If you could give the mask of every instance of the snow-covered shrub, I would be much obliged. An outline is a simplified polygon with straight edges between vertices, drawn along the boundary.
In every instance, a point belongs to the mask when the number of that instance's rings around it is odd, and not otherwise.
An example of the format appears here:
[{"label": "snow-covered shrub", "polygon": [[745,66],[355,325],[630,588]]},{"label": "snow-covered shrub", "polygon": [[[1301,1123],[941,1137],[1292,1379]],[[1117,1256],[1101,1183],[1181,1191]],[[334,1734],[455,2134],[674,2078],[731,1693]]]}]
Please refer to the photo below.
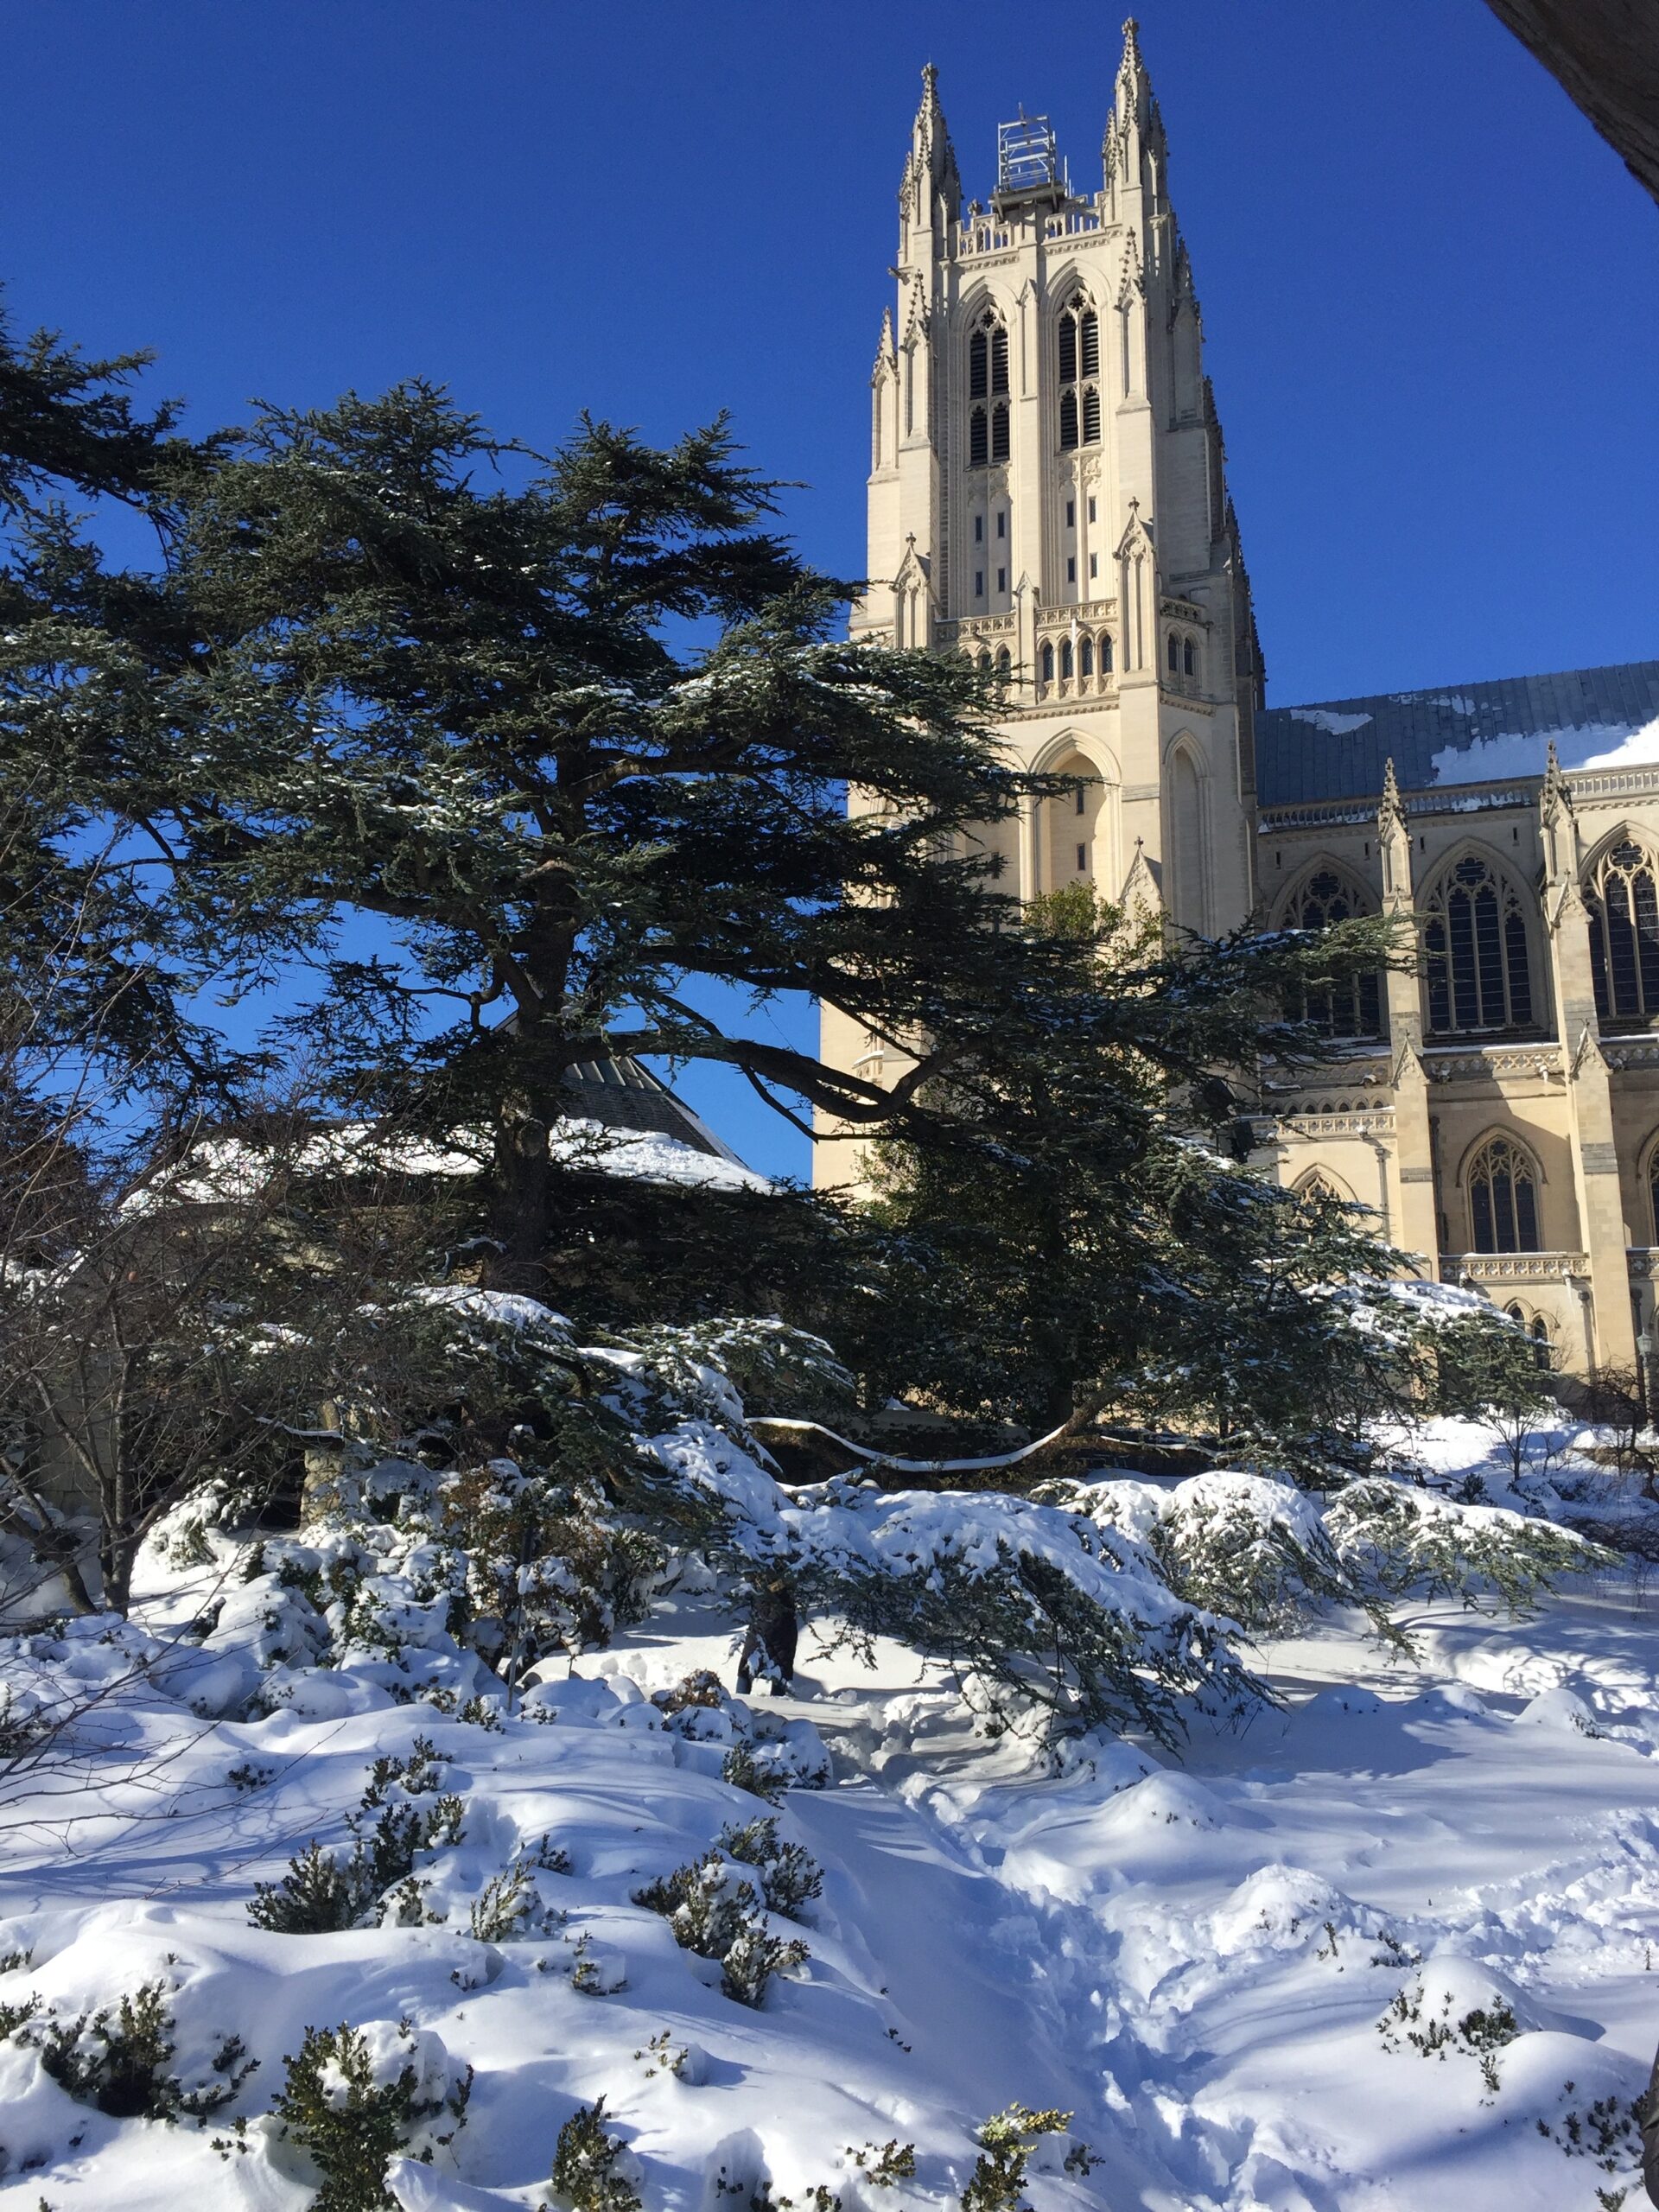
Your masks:
[{"label": "snow-covered shrub", "polygon": [[544,1902],[534,1876],[539,1868],[569,1873],[569,1861],[562,1853],[550,1856],[522,1856],[499,1873],[488,1878],[469,1910],[469,1931],[480,1942],[500,1942],[524,1936],[546,1935],[563,1923],[565,1915]]},{"label": "snow-covered shrub", "polygon": [[397,2212],[397,2202],[384,2186],[387,2160],[400,2151],[430,2158],[435,2149],[447,2145],[464,2122],[472,2082],[472,2069],[457,2069],[439,2037],[403,2020],[306,2028],[300,2053],[285,2060],[286,2082],[273,2107],[283,2131],[306,2152],[321,2177],[312,2212]]},{"label": "snow-covered shrub", "polygon": [[985,2120],[976,2133],[981,2152],[972,2175],[959,2198],[962,2212],[1027,2212],[1021,2197],[1027,2163],[1036,2141],[1044,2135],[1065,2133],[1071,2115],[1054,2109],[1034,2110],[1015,2103]]},{"label": "snow-covered shrub", "polygon": [[858,1404],[857,1382],[825,1340],[776,1319],[720,1319],[678,1326],[658,1326],[634,1332],[632,1340],[644,1351],[658,1376],[683,1393],[686,1401],[717,1421],[742,1423],[748,1410],[760,1416],[830,1419]]},{"label": "snow-covered shrub", "polygon": [[847,2146],[845,2156],[866,2182],[875,2188],[893,2188],[899,2181],[914,2179],[916,2170],[916,2157],[914,2143],[901,2144],[894,2138],[880,2145],[869,2141],[861,2147]]},{"label": "snow-covered shrub", "polygon": [[760,1878],[762,1892],[767,1910],[797,1918],[801,1906],[823,1893],[823,1870],[804,1847],[779,1840],[777,1818],[760,1817],[741,1825],[727,1824],[717,1839],[716,1847],[734,1861],[755,1868]]},{"label": "snow-covered shrub", "polygon": [[643,2212],[637,2163],[621,2141],[606,2129],[603,2096],[591,2106],[581,2107],[563,2124],[557,2137],[550,2180],[556,2201],[572,2212]]},{"label": "snow-covered shrub", "polygon": [[42,2070],[70,2095],[114,2118],[175,2121],[186,2115],[204,2121],[232,2101],[257,2065],[238,2036],[219,2036],[207,2067],[186,2081],[170,2069],[177,2048],[167,1985],[157,1979],[120,1998],[116,2006],[61,2019],[31,1999],[18,2006],[0,2008],[0,2035],[38,2050]]},{"label": "snow-covered shrub", "polygon": [[768,1931],[754,1889],[717,1850],[634,1891],[634,1902],[665,1917],[679,1947],[721,1965],[724,1993],[743,2004],[760,2006],[772,1974],[790,1971],[810,1955],[801,1939],[778,1939]]},{"label": "snow-covered shrub", "polygon": [[1050,1484],[1039,1493],[1144,1546],[1179,1596],[1254,1633],[1281,1634],[1325,1603],[1366,1605],[1367,1600],[1336,1550],[1315,1498],[1289,1482],[1251,1472],[1218,1471],[1192,1478],[1169,1491],[1155,1484],[1126,1481]]},{"label": "snow-covered shrub", "polygon": [[1351,1573],[1383,1594],[1462,1595],[1492,1592],[1511,1611],[1526,1608],[1539,1589],[1564,1573],[1587,1572],[1615,1564],[1613,1554],[1565,1528],[1499,1508],[1463,1503],[1379,1478],[1351,1483],[1330,1501],[1324,1516],[1332,1542]]},{"label": "snow-covered shrub", "polygon": [[1215,1471],[1166,1486],[1123,1478],[1046,1484],[1039,1495],[1139,1546],[1181,1599],[1235,1622],[1252,1635],[1281,1635],[1330,1604],[1365,1611],[1380,1636],[1398,1642],[1388,1610],[1401,1595],[1495,1595],[1515,1610],[1560,1574],[1603,1566],[1610,1556],[1560,1525],[1502,1509],[1470,1504],[1380,1475],[1357,1479],[1327,1497],[1306,1491],[1286,1479],[1237,1471]]},{"label": "snow-covered shrub", "polygon": [[[442,1772],[433,1745],[418,1738],[407,1760],[390,1756],[375,1761],[358,1808],[346,1821],[354,1841],[345,1859],[312,1841],[276,1884],[259,1883],[248,1910],[251,1923],[272,1932],[306,1934],[334,1932],[367,1923],[388,1892],[409,1884],[420,1853],[462,1840],[465,1808],[458,1796],[440,1792]],[[399,1900],[398,1917],[405,1917],[410,1899]]]}]

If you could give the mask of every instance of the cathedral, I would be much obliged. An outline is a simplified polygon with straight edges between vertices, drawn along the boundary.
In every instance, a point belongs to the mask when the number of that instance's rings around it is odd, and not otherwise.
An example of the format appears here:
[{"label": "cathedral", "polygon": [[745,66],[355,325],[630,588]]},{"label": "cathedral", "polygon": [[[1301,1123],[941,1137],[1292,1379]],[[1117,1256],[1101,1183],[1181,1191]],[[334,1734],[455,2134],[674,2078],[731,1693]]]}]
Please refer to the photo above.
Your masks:
[{"label": "cathedral", "polygon": [[[966,201],[931,67],[900,184],[896,309],[885,316],[871,384],[868,594],[854,614],[854,637],[969,656],[999,681],[1002,736],[1020,766],[1077,777],[1079,787],[984,834],[1025,898],[1083,878],[1116,901],[1148,906],[1181,931],[1305,925],[1376,911],[1414,915],[1421,960],[1307,1009],[1332,1038],[1333,1058],[1310,1070],[1262,1071],[1255,1161],[1284,1182],[1357,1202],[1423,1275],[1479,1289],[1521,1322],[1558,1370],[1634,1369],[1659,1327],[1659,661],[1270,709],[1189,257],[1170,200],[1165,136],[1131,22],[1105,130],[1101,188],[1075,191],[1043,118],[1002,125],[990,201]],[[825,1008],[825,1057],[868,1074],[893,1074],[891,1050]],[[827,1185],[857,1179],[857,1146],[821,1122],[815,1173]]]}]

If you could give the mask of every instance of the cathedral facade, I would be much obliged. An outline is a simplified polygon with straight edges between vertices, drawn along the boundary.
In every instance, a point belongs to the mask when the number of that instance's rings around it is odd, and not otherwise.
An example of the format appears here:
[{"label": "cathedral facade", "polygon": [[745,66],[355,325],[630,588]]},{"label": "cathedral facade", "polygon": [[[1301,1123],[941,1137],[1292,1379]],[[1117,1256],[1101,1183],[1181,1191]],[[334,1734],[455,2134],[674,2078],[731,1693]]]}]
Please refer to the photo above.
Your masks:
[{"label": "cathedral facade", "polygon": [[[885,316],[871,385],[868,589],[854,618],[854,637],[970,656],[998,680],[1001,736],[1020,766],[1077,777],[1077,789],[984,835],[1023,898],[1083,878],[1112,899],[1161,912],[1178,931],[1317,925],[1358,912],[1413,914],[1421,959],[1307,1010],[1332,1037],[1333,1058],[1312,1070],[1262,1072],[1255,1160],[1290,1185],[1319,1184],[1362,1205],[1423,1274],[1475,1287],[1519,1319],[1560,1370],[1631,1369],[1655,1321],[1659,1238],[1659,662],[1270,710],[1188,255],[1170,205],[1165,136],[1131,22],[1104,134],[1101,188],[1075,192],[1045,122],[1023,118],[999,130],[997,187],[987,204],[966,202],[931,68],[900,184],[897,310]],[[868,1074],[897,1073],[893,1050],[825,1008],[825,1056]],[[858,1181],[857,1144],[821,1120],[814,1173],[826,1185]]]}]

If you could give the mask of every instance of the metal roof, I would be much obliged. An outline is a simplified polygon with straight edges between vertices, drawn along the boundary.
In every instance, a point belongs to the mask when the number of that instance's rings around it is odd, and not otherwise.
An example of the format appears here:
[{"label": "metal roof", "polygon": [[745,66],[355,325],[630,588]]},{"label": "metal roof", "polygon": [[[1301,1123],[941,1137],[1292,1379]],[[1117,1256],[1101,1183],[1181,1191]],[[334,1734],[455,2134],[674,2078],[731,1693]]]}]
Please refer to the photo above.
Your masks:
[{"label": "metal roof", "polygon": [[1624,664],[1273,709],[1258,713],[1255,723],[1258,798],[1266,807],[1375,795],[1382,791],[1385,762],[1392,757],[1402,791],[1543,775],[1548,741],[1554,738],[1564,768],[1607,753],[1659,715],[1659,659]]},{"label": "metal roof", "polygon": [[660,1135],[673,1138],[692,1148],[741,1166],[744,1164],[678,1095],[630,1055],[577,1063],[566,1071],[565,1083],[577,1096],[576,1112],[617,1131]]}]

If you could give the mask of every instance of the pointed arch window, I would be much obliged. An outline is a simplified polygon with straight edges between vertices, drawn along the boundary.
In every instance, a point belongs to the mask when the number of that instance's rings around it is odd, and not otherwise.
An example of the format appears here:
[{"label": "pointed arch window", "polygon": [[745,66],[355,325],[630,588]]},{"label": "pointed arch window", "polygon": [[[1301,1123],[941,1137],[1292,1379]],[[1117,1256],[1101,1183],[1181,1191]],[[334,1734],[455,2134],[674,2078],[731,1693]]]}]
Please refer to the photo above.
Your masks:
[{"label": "pointed arch window", "polygon": [[1040,649],[1039,664],[1042,682],[1046,684],[1054,681],[1055,664],[1054,652],[1052,643],[1046,641]]},{"label": "pointed arch window", "polygon": [[1113,640],[1109,633],[1102,633],[1099,641],[1099,652],[1100,670],[1103,676],[1112,673],[1114,666],[1114,652]]},{"label": "pointed arch window", "polygon": [[1483,857],[1471,854],[1459,861],[1426,899],[1424,938],[1429,1030],[1434,1035],[1532,1027],[1534,1016],[1526,913],[1519,892]]},{"label": "pointed arch window", "polygon": [[[1325,1035],[1336,1038],[1370,1039],[1382,1035],[1381,993],[1378,974],[1372,971],[1322,989],[1292,993],[1286,1010],[1290,1020],[1307,1022]],[[1333,868],[1320,868],[1294,894],[1283,918],[1291,928],[1317,932],[1370,910],[1370,901]]]},{"label": "pointed arch window", "polygon": [[1466,1177],[1473,1250],[1486,1254],[1535,1252],[1541,1249],[1538,1227],[1537,1170],[1528,1154],[1510,1138],[1500,1135],[1487,1141],[1471,1162]]},{"label": "pointed arch window", "polygon": [[1059,396],[1059,443],[1065,450],[1100,442],[1101,411],[1099,385],[1099,325],[1096,312],[1081,291],[1069,301],[1058,325],[1058,359]]},{"label": "pointed arch window", "polygon": [[996,658],[996,675],[998,682],[1005,684],[1010,680],[1012,669],[1011,657],[1008,649],[1005,647],[999,650]]},{"label": "pointed arch window", "polygon": [[981,315],[970,335],[969,347],[969,394],[970,404],[969,423],[969,466],[975,468],[1008,458],[1008,427],[1009,358],[1007,332],[994,309],[988,309]]},{"label": "pointed arch window", "polygon": [[1652,856],[1628,838],[1612,848],[1598,864],[1586,894],[1592,972],[1598,1014],[1602,1020],[1649,1021],[1659,1015],[1659,899]]},{"label": "pointed arch window", "polygon": [[1094,646],[1092,639],[1085,634],[1080,639],[1078,648],[1078,665],[1080,677],[1084,680],[1091,679],[1094,673]]},{"label": "pointed arch window", "polygon": [[1548,1372],[1554,1363],[1548,1323],[1542,1314],[1535,1314],[1529,1322],[1522,1308],[1517,1302],[1512,1302],[1504,1308],[1506,1316],[1524,1332],[1531,1344],[1534,1364],[1542,1372]]},{"label": "pointed arch window", "polygon": [[1071,639],[1067,638],[1062,641],[1059,652],[1059,673],[1062,680],[1070,680],[1074,675],[1074,652]]}]

